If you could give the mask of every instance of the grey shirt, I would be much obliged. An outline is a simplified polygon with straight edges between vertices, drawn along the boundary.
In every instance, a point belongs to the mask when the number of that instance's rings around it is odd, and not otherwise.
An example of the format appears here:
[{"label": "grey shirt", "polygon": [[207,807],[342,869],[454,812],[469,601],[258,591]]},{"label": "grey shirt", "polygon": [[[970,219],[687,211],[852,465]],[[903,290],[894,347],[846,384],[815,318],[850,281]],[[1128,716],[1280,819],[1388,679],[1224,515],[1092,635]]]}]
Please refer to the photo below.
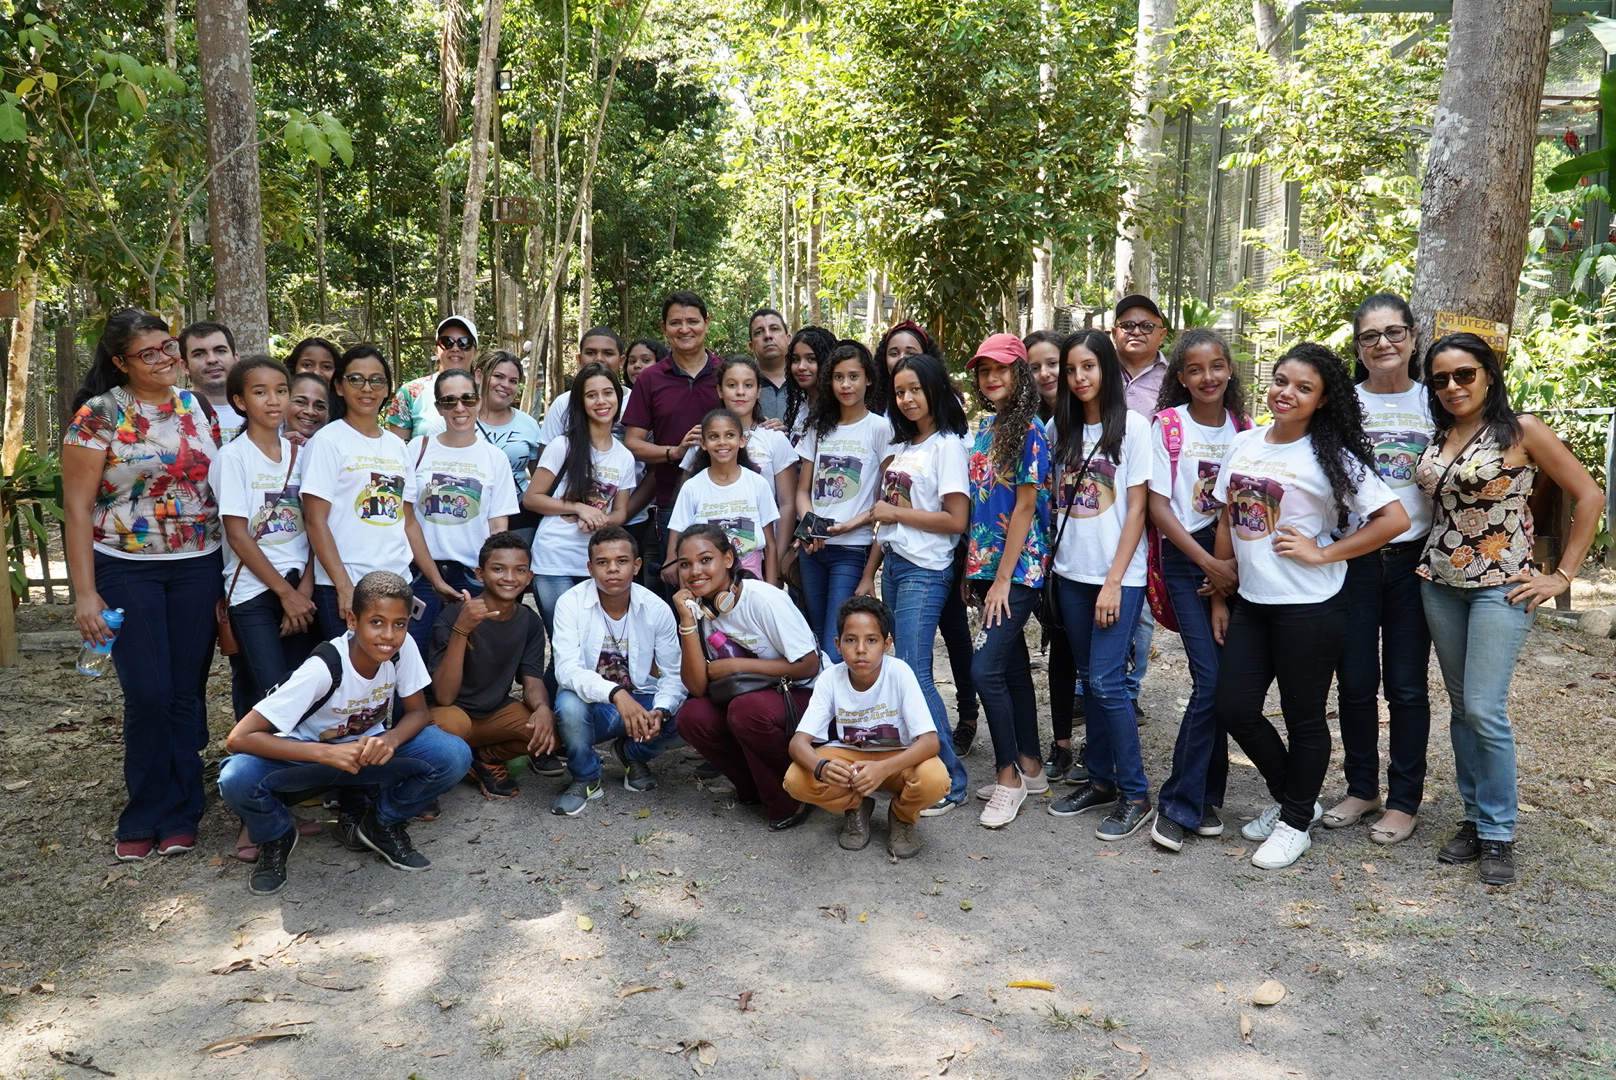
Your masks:
[{"label": "grey shirt", "polygon": [[[521,676],[543,677],[545,634],[543,624],[536,612],[520,604],[510,620],[484,619],[471,633],[464,659],[462,684],[454,704],[475,719],[485,718],[500,710],[512,696],[513,683]],[[441,663],[462,604],[454,603],[445,606],[433,628],[429,653],[429,668],[434,672]]]}]

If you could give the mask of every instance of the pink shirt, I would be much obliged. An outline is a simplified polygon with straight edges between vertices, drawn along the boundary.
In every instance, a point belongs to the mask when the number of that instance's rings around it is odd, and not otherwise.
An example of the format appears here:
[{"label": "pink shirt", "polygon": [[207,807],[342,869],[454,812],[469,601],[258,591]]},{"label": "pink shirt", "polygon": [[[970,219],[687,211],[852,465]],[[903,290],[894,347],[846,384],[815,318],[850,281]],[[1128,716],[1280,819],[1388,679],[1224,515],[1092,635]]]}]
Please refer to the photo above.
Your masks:
[{"label": "pink shirt", "polygon": [[1167,363],[1164,356],[1159,352],[1154,363],[1137,376],[1130,376],[1125,363],[1123,369],[1126,405],[1128,409],[1150,419],[1156,411],[1156,404],[1167,369]]}]

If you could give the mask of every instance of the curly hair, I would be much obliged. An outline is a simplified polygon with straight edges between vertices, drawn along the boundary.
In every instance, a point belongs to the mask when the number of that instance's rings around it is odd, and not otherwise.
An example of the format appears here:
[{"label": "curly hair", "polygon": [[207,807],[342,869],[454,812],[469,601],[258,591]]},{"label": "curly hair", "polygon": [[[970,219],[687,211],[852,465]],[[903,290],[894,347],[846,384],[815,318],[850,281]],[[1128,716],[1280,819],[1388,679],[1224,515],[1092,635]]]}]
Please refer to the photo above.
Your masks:
[{"label": "curly hair", "polygon": [[1217,331],[1202,326],[1186,330],[1178,336],[1168,360],[1168,365],[1154,409],[1155,412],[1191,403],[1193,398],[1189,390],[1179,380],[1190,349],[1202,345],[1211,345],[1221,352],[1229,373],[1223,397],[1223,406],[1238,418],[1247,415],[1244,388],[1227,342]]},{"label": "curly hair", "polygon": [[[1015,380],[1008,402],[993,418],[993,435],[990,453],[990,458],[996,472],[1010,474],[1016,471],[1023,452],[1029,427],[1038,422],[1038,413],[1042,400],[1030,367],[1025,359],[1017,359],[1005,369]],[[985,408],[994,408],[977,388],[977,393]],[[997,363],[990,360],[985,363]]]},{"label": "curly hair", "polygon": [[1339,508],[1344,508],[1349,498],[1357,492],[1362,473],[1356,476],[1348,468],[1348,460],[1356,460],[1367,471],[1375,471],[1373,448],[1364,428],[1362,405],[1353,385],[1346,362],[1338,354],[1321,344],[1303,341],[1289,349],[1274,365],[1275,372],[1288,363],[1303,363],[1317,372],[1322,384],[1322,401],[1311,418],[1309,428],[1315,458],[1329,481],[1333,498]]},{"label": "curly hair", "polygon": [[782,421],[788,432],[794,430],[799,417],[806,417],[811,410],[811,405],[806,394],[790,373],[790,366],[795,363],[796,347],[799,343],[807,344],[814,354],[816,366],[823,366],[831,351],[835,348],[836,342],[834,335],[824,328],[810,325],[802,328],[793,336],[787,350],[787,403]]},{"label": "curly hair", "polygon": [[844,339],[839,341],[826,359],[820,363],[816,379],[817,395],[809,414],[808,427],[820,440],[828,436],[841,424],[841,405],[832,387],[835,368],[841,363],[856,359],[861,365],[866,381],[864,404],[870,412],[882,413],[882,380],[873,356],[867,347],[855,340]]}]

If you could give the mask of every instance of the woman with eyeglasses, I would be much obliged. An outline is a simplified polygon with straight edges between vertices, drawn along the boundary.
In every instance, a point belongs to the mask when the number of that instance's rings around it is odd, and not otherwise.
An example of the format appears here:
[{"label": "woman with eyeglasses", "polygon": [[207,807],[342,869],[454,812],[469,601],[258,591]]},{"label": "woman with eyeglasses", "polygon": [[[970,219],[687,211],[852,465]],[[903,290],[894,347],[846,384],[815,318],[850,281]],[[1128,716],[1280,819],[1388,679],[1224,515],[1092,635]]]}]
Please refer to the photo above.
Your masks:
[{"label": "woman with eyeglasses", "polygon": [[401,439],[382,427],[379,416],[391,393],[390,369],[382,353],[374,345],[360,344],[347,349],[339,359],[334,375],[333,419],[307,443],[301,493],[306,531],[315,556],[315,597],[319,630],[325,641],[345,633],[355,583],[367,573],[383,569],[410,578],[412,560],[442,599],[454,601],[460,595],[442,577],[430,555],[414,510],[418,494],[412,457]]},{"label": "woman with eyeglasses", "polygon": [[[483,588],[470,569],[479,565],[481,544],[491,535],[505,530],[510,516],[519,510],[519,499],[508,458],[500,448],[479,435],[478,411],[482,398],[471,374],[458,368],[438,373],[433,384],[434,405],[446,423],[442,434],[416,437],[407,447],[417,493],[416,514],[430,557],[443,581],[464,599],[480,595]],[[432,581],[418,568],[411,589],[424,606],[421,616],[409,625],[424,658],[428,654],[431,632],[443,604]]]},{"label": "woman with eyeglasses", "polygon": [[211,613],[222,592],[221,524],[208,472],[221,444],[218,421],[203,397],[175,387],[181,349],[162,318],[138,309],[126,309],[110,316],[74,404],[75,414],[63,440],[62,461],[67,561],[76,599],[76,625],[86,643],[104,644],[112,635],[102,612],[122,608],[123,622],[111,650],[123,698],[124,775],[128,796],[116,828],[116,856],[126,862],[192,850],[203,808],[203,769],[200,752],[208,741],[205,686],[216,635]]},{"label": "woman with eyeglasses", "polygon": [[[1478,862],[1478,880],[1492,886],[1515,880],[1514,841],[1518,801],[1514,739],[1506,705],[1515,663],[1537,606],[1569,590],[1597,530],[1605,495],[1583,466],[1546,423],[1511,409],[1499,359],[1489,343],[1472,334],[1453,334],[1435,341],[1427,355],[1424,369],[1435,433],[1415,468],[1419,488],[1433,500],[1433,525],[1417,568],[1426,618],[1451,705],[1450,728],[1458,787],[1466,815],[1454,836],[1439,850],[1438,860],[1452,864]],[[1557,566],[1546,574],[1532,559],[1534,536],[1529,501],[1540,469],[1574,501],[1574,521]]]},{"label": "woman with eyeglasses", "polygon": [[[479,364],[476,370],[482,401],[478,411],[477,430],[482,437],[502,451],[508,460],[518,499],[526,492],[541,448],[539,423],[532,415],[514,407],[525,374],[520,359],[511,352],[499,350],[492,353]],[[518,509],[509,519],[507,527],[521,535],[530,543],[538,523],[538,515]]]}]

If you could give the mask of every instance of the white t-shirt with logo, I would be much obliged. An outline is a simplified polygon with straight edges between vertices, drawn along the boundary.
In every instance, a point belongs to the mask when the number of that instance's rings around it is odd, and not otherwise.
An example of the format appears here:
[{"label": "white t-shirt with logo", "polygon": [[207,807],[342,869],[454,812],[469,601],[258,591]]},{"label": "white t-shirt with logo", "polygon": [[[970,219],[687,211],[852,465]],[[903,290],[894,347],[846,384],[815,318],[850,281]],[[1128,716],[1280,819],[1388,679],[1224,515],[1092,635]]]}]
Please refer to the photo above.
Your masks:
[{"label": "white t-shirt with logo", "polygon": [[375,677],[367,679],[355,670],[350,653],[351,631],[332,640],[342,660],[342,681],[323,706],[305,720],[301,719],[310,706],[324,694],[331,681],[330,669],[318,655],[309,657],[280,686],[254,708],[281,734],[294,740],[332,743],[353,741],[363,735],[380,735],[392,714],[394,689],[404,699],[428,686],[431,680],[414,640],[406,635],[394,659],[380,663]]},{"label": "white t-shirt with logo", "polygon": [[[404,526],[404,504],[417,501],[413,465],[403,441],[384,428],[376,438],[367,437],[340,419],[323,426],[308,442],[302,454],[308,460],[303,469],[302,495],[319,497],[330,503],[328,522],[338,554],[353,585],[370,571],[385,570],[409,578],[412,558]],[[333,585],[326,568],[316,559],[316,584]]]},{"label": "white t-shirt with logo", "polygon": [[[880,466],[887,456],[891,435],[890,423],[884,416],[871,412],[856,423],[838,426],[822,439],[811,430],[796,446],[798,456],[814,470],[810,490],[813,512],[842,524],[872,507],[881,487]],[[869,545],[873,538],[872,527],[865,527],[826,539],[827,545],[840,546]]]},{"label": "white t-shirt with logo", "polygon": [[469,568],[478,566],[481,546],[490,534],[489,518],[513,515],[520,507],[507,455],[496,446],[480,437],[467,447],[444,446],[441,435],[415,437],[408,445],[408,459],[414,468],[417,494],[414,510],[433,560],[457,562]]},{"label": "white t-shirt with logo", "polygon": [[1175,408],[1180,420],[1182,442],[1175,476],[1166,443],[1163,425],[1159,420],[1153,420],[1150,434],[1153,455],[1150,490],[1169,498],[1172,515],[1192,534],[1215,524],[1221,507],[1213,498],[1213,490],[1224,458],[1237,431],[1234,421],[1225,409],[1223,425],[1216,428],[1206,427],[1194,421],[1187,405]]},{"label": "white t-shirt with logo", "polygon": [[[784,591],[753,578],[743,583],[737,603],[729,612],[720,614],[710,623],[713,629],[721,630],[730,641],[742,646],[755,657],[761,659],[783,659],[792,662],[817,651],[817,641],[801,612]],[[809,685],[813,680],[804,680],[798,685]]]},{"label": "white t-shirt with logo", "polygon": [[[1239,572],[1239,594],[1249,602],[1268,604],[1305,604],[1325,602],[1339,592],[1345,582],[1346,564],[1338,561],[1315,566],[1277,553],[1272,544],[1279,527],[1294,526],[1302,536],[1314,538],[1320,547],[1327,547],[1338,522],[1338,511],[1327,476],[1317,462],[1310,435],[1289,443],[1268,443],[1269,426],[1237,433],[1221,469],[1214,490],[1214,498],[1230,507],[1230,525]],[[1348,476],[1356,479],[1358,488],[1344,509],[1365,518],[1397,498],[1378,476],[1350,457],[1345,461]]]},{"label": "white t-shirt with logo", "polygon": [[696,523],[706,522],[721,527],[733,544],[740,559],[765,549],[767,545],[764,529],[779,519],[777,503],[771,482],[750,469],[740,468],[736,479],[728,485],[720,485],[712,478],[710,469],[705,469],[688,478],[681,487],[668,524],[669,530],[682,533]]},{"label": "white t-shirt with logo", "polygon": [[[244,435],[223,445],[210,466],[210,484],[217,500],[220,515],[245,519],[247,532],[278,574],[284,576],[292,570],[302,571],[307,567],[309,550],[300,497],[301,477],[307,458],[301,451],[293,462],[291,444],[284,437],[280,439],[280,462],[273,461]],[[246,566],[236,577],[240,559],[228,542],[225,546],[224,581],[232,607],[264,594],[268,587]]]},{"label": "white t-shirt with logo", "polygon": [[919,735],[937,731],[916,676],[907,663],[889,654],[884,657],[873,685],[862,692],[853,687],[846,662],[833,665],[817,683],[814,694],[799,723],[798,732],[806,733],[817,743],[873,752],[897,752],[911,745]]},{"label": "white t-shirt with logo", "polygon": [[[944,497],[950,494],[969,495],[968,451],[962,438],[950,432],[936,432],[919,443],[895,443],[889,449],[892,458],[885,468],[882,498],[893,506],[924,511],[944,510]],[[959,534],[935,533],[899,523],[882,525],[879,534],[880,542],[915,566],[934,571],[951,568]]]},{"label": "white t-shirt with logo", "polygon": [[[756,471],[769,481],[772,486],[777,474],[798,461],[797,451],[784,433],[757,425],[748,434],[745,448],[751,464]],[[700,447],[691,447],[681,460],[681,467],[687,470],[692,469],[700,451]]]},{"label": "white t-shirt with logo", "polygon": [[[1412,526],[1389,542],[1399,543],[1425,539],[1431,530],[1433,513],[1432,499],[1421,491],[1414,478],[1415,468],[1434,431],[1427,387],[1417,382],[1401,395],[1381,395],[1369,391],[1363,383],[1356,387],[1365,411],[1364,426],[1369,437],[1380,477],[1403,504]],[[1353,518],[1349,524],[1348,534],[1362,525],[1362,519]]]},{"label": "white t-shirt with logo", "polygon": [[[531,567],[535,574],[581,578],[587,575],[587,550],[590,533],[580,530],[576,518],[545,514],[536,529],[531,551]],[[638,474],[635,459],[623,444],[614,439],[609,449],[604,451],[591,447],[591,479],[583,502],[609,514],[619,489],[633,490]],[[571,439],[564,435],[547,444],[538,464],[539,469],[549,470],[555,478],[549,495],[560,500],[566,492],[565,463]]]},{"label": "white t-shirt with logo", "polygon": [[[1056,471],[1057,483],[1051,505],[1050,543],[1060,538],[1052,566],[1057,574],[1069,580],[1103,586],[1119,548],[1133,488],[1150,482],[1152,463],[1149,422],[1131,409],[1127,414],[1118,462],[1101,453],[1088,454],[1096,447],[1104,427],[1100,424],[1085,424],[1083,431],[1084,456],[1089,460],[1080,477],[1064,467]],[[1146,552],[1142,534],[1124,573],[1121,585],[1141,587],[1147,584]],[[1053,421],[1048,428],[1052,444],[1059,439]],[[1063,530],[1061,514],[1070,514]]]},{"label": "white t-shirt with logo", "polygon": [[221,439],[226,443],[233,441],[236,437],[245,427],[245,418],[229,403],[212,404],[219,422]]}]

